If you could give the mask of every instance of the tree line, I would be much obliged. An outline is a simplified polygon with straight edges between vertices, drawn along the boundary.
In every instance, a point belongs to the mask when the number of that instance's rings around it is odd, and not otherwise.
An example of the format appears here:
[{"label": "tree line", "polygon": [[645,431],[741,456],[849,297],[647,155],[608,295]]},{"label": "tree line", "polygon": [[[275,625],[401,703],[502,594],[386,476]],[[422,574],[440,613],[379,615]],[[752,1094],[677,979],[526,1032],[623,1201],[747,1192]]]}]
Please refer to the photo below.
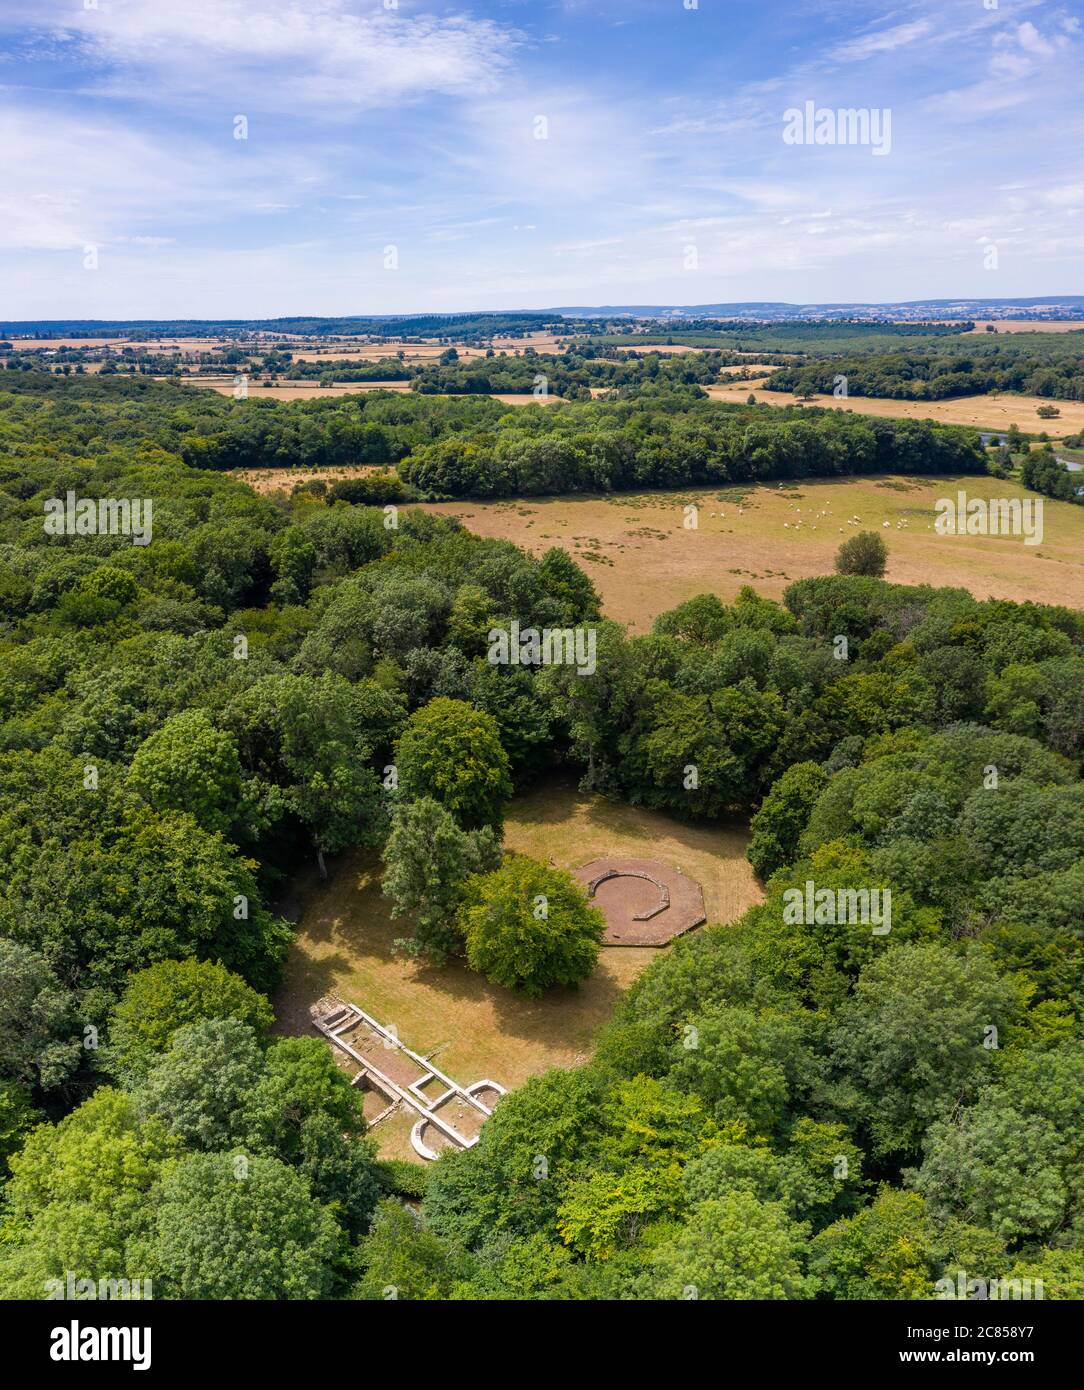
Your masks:
[{"label": "tree line", "polygon": [[960,396],[1005,391],[1055,399],[1084,400],[1084,349],[1081,332],[1072,333],[996,336],[990,340],[956,339],[928,351],[911,347],[890,351],[845,354],[794,363],[772,374],[764,390],[831,394],[839,377],[846,377],[847,394],[906,400],[941,400]]}]

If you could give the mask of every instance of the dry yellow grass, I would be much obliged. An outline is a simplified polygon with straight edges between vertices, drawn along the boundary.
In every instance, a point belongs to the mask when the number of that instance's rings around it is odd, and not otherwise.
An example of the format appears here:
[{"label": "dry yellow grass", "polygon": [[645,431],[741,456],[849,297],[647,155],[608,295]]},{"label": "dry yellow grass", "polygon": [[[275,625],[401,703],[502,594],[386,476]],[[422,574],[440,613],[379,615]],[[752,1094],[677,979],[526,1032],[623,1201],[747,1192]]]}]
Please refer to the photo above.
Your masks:
[{"label": "dry yellow grass", "polygon": [[383,359],[396,356],[397,350],[393,348],[381,349],[368,348],[324,350],[305,350],[290,348],[292,360],[310,362],[363,362]]},{"label": "dry yellow grass", "polygon": [[[1056,603],[1084,609],[1084,506],[1044,500],[1044,543],[1030,547],[1017,538],[943,537],[932,531],[935,500],[965,489],[969,497],[1032,497],[1017,485],[984,476],[953,478],[873,478],[838,480],[806,480],[785,489],[773,484],[721,492],[710,490],[520,500],[515,502],[430,504],[426,509],[458,516],[475,533],[513,541],[536,555],[556,544],[567,550],[589,572],[602,597],[605,614],[640,632],[648,631],[655,617],[695,594],[710,591],[730,601],[744,583],[775,599],[795,579],[832,572],[837,546],[858,528],[879,530],[889,549],[888,579],[898,583],[965,587],[977,596]],[[684,529],[684,506],[698,505],[698,529]]]},{"label": "dry yellow grass", "polygon": [[[409,391],[410,381],[341,383],[326,387],[310,381],[300,381],[288,384],[282,383],[267,387],[257,380],[250,378],[247,385],[246,399],[269,399],[282,401],[301,400],[322,397],[341,396],[376,390]],[[185,385],[211,390],[226,396],[233,396],[236,388],[233,377],[196,376],[183,379]]]},{"label": "dry yellow grass", "polygon": [[[612,1013],[618,998],[661,951],[653,948],[604,948],[596,972],[577,989],[556,990],[535,1001],[513,993],[454,963],[441,968],[420,965],[393,953],[392,940],[405,932],[403,924],[391,921],[389,905],[379,890],[379,862],[371,852],[357,852],[334,867],[326,885],[310,874],[300,883],[301,920],[275,1007],[280,1032],[310,1032],[308,1006],[329,991],[358,1004],[386,1024],[393,1024],[402,1040],[464,1084],[487,1076],[511,1088],[552,1067],[571,1067],[587,1059],[599,1030]],[[762,896],[745,856],[748,835],[740,825],[691,827],[659,814],[581,794],[568,781],[554,781],[516,799],[507,817],[506,845],[569,869],[607,852],[646,854],[673,862],[702,883],[709,921],[731,921]],[[407,1141],[410,1123],[397,1121],[373,1131],[385,1156],[413,1157]]]},{"label": "dry yellow grass", "polygon": [[238,469],[229,471],[229,475],[245,483],[262,496],[277,492],[291,493],[297,484],[315,481],[333,482],[365,476],[372,473],[386,471],[381,465],[344,465],[320,469]]},{"label": "dry yellow grass", "polygon": [[[1084,430],[1084,402],[1049,401],[1036,397],[1002,394],[963,397],[942,401],[909,401],[853,396],[847,398],[819,395],[803,404],[883,417],[930,419],[943,423],[975,426],[990,430],[1004,430],[1015,422],[1023,432],[1034,433],[1045,431],[1057,439]],[[798,404],[798,397],[794,393],[762,390],[765,377],[752,381],[714,385],[704,388],[712,398],[731,403],[744,403],[751,392],[756,395],[757,403],[777,406]],[[1037,415],[1038,406],[1055,404],[1061,413],[1057,420],[1044,420]]]},{"label": "dry yellow grass", "polygon": [[528,333],[522,337],[496,336],[491,341],[495,351],[520,352],[529,347],[540,353],[559,353],[576,335],[565,334],[557,335],[542,331]]},{"label": "dry yellow grass", "polygon": [[108,338],[9,338],[18,348],[25,349],[72,347],[90,348],[108,346],[119,348],[127,346],[153,351],[177,349],[204,350],[232,345],[232,340],[212,337],[170,338],[157,340],[134,340],[126,337]]},{"label": "dry yellow grass", "polygon": [[[554,393],[549,393],[544,396],[536,396],[532,393],[491,393],[492,398],[506,404],[518,406],[537,404],[542,405],[552,404],[563,399]],[[457,395],[462,395],[470,393],[449,393]]]},{"label": "dry yellow grass", "polygon": [[1026,333],[1030,332],[1049,333],[1062,333],[1084,329],[1084,321],[1040,321],[1018,320],[976,320],[973,332],[986,333],[988,323],[1000,333]]},{"label": "dry yellow grass", "polygon": [[[349,382],[325,387],[311,381],[280,382],[273,386],[265,386],[258,380],[249,378],[245,399],[269,399],[287,401],[348,395],[383,390],[406,392],[411,390],[411,381],[367,382]],[[445,393],[458,396],[490,394],[491,398],[509,405],[551,404],[561,398],[554,394],[536,397],[531,393]],[[182,379],[185,385],[211,390],[226,396],[233,396],[236,390],[234,377],[195,376]]]},{"label": "dry yellow grass", "polygon": [[[383,344],[346,347],[336,344],[335,348],[325,349],[309,345],[300,349],[289,345],[293,359],[318,362],[344,360],[371,361],[394,357],[402,350],[406,361],[430,361],[437,358],[447,350],[448,344],[424,343],[403,343],[397,340],[390,340]],[[456,344],[456,350],[460,358],[472,359],[485,356],[485,349]]]}]

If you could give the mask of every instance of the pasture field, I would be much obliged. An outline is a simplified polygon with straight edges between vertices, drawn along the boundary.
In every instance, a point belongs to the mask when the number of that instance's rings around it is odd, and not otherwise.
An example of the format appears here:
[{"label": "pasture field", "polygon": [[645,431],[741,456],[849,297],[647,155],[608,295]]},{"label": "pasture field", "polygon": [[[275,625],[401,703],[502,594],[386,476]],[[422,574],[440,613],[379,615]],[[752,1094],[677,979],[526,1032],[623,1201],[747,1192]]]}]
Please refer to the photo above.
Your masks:
[{"label": "pasture field", "polygon": [[[605,614],[641,633],[649,630],[656,615],[699,593],[710,590],[729,602],[746,583],[768,597],[780,598],[787,585],[800,578],[832,572],[839,543],[859,529],[879,530],[890,551],[886,578],[897,583],[966,587],[978,598],[994,597],[1084,607],[1084,506],[1044,498],[1044,540],[1034,547],[1015,537],[941,536],[933,530],[935,500],[965,490],[969,497],[1033,497],[1017,484],[987,477],[875,477],[737,486],[722,489],[427,504],[426,509],[459,517],[474,533],[510,540],[537,555],[556,544],[569,552],[590,574],[601,595]],[[683,508],[691,503],[699,507],[697,530],[685,530]]]},{"label": "pasture field", "polygon": [[[972,426],[992,430],[1004,430],[1014,423],[1024,432],[1035,434],[1046,430],[1056,440],[1084,429],[1084,402],[1056,400],[1004,393],[987,395],[965,396],[939,401],[912,401],[874,397],[817,395],[803,404],[884,417],[929,419],[942,423]],[[708,386],[703,389],[714,399],[730,403],[744,403],[751,391],[757,396],[758,403],[772,405],[798,404],[799,398],[791,392],[762,390],[765,378]],[[1045,420],[1037,416],[1037,407],[1054,403],[1061,413],[1057,419]]]},{"label": "pasture field", "polygon": [[[322,884],[313,871],[298,884],[299,926],[275,1005],[279,1032],[309,1033],[309,1006],[329,991],[360,1005],[422,1054],[429,1055],[462,1085],[488,1076],[511,1088],[552,1067],[571,1067],[587,1059],[599,1030],[610,1016],[619,997],[660,952],[658,948],[609,947],[602,950],[598,969],[578,989],[556,990],[535,1001],[497,986],[461,965],[425,966],[393,952],[392,943],[405,927],[390,918],[390,904],[379,891],[379,861],[373,852],[358,850],[331,867],[329,880]],[[513,800],[506,819],[505,842],[508,847],[570,869],[608,852],[647,855],[673,862],[702,884],[709,923],[733,921],[763,896],[745,857],[748,835],[741,824],[688,826],[666,816],[578,792],[571,780],[557,778]],[[373,1131],[384,1157],[416,1158],[409,1144],[410,1121],[394,1117]]]}]

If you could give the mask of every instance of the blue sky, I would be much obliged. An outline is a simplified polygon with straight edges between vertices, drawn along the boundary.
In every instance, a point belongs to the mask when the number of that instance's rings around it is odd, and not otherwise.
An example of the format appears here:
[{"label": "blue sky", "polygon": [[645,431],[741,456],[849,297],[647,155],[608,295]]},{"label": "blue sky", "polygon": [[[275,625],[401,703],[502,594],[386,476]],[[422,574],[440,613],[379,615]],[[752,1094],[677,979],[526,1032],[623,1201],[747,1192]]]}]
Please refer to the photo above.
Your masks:
[{"label": "blue sky", "polygon": [[[836,0],[498,0],[85,0],[0,0],[0,318],[250,316],[775,299],[799,302],[1084,293],[1084,9],[1046,0],[911,0],[882,4]],[[817,109],[860,108],[891,112],[891,149],[881,158],[868,146],[785,144],[784,112],[812,101]]]}]

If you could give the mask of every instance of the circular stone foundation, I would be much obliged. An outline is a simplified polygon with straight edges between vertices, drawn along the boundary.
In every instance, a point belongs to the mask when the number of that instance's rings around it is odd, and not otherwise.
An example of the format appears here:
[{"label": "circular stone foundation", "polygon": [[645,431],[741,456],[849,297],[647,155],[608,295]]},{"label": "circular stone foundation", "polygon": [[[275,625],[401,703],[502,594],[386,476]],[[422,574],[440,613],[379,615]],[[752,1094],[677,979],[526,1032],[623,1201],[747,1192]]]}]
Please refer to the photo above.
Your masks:
[{"label": "circular stone foundation", "polygon": [[660,861],[636,858],[603,857],[577,868],[572,874],[586,889],[590,900],[602,911],[607,924],[602,944],[618,946],[661,946],[704,922],[706,917],[700,885],[677,869]]}]

